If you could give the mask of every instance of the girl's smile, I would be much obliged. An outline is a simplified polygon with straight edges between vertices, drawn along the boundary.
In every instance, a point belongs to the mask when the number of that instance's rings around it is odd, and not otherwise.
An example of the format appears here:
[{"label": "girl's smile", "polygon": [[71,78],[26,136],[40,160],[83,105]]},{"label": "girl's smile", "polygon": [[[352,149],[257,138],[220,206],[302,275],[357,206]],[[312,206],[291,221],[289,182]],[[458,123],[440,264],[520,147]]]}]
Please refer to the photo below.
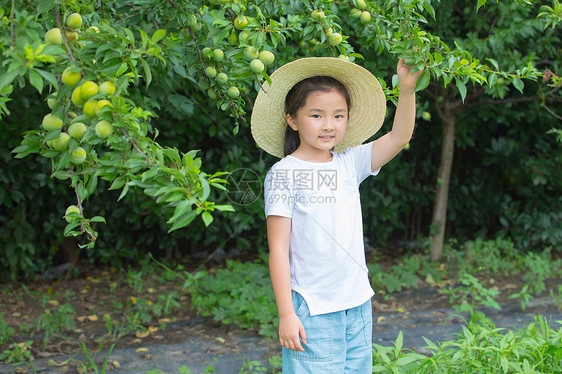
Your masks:
[{"label": "girl's smile", "polygon": [[286,118],[289,125],[293,130],[298,131],[300,141],[300,145],[293,155],[305,160],[322,162],[329,158],[331,159],[330,150],[342,140],[345,134],[347,119],[347,104],[344,96],[335,90],[328,91],[316,91],[309,93],[305,106],[299,109],[295,118],[288,114]]}]

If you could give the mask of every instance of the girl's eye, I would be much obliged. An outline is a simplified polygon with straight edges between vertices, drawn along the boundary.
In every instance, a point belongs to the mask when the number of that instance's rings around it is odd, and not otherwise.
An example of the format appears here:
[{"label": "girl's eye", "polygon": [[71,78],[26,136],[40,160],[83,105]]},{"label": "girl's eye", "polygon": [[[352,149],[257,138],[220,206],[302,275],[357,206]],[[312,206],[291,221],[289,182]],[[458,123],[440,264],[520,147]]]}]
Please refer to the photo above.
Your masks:
[{"label": "girl's eye", "polygon": [[340,119],[344,118],[344,115],[336,115],[336,118]]},{"label": "girl's eye", "polygon": [[315,118],[321,118],[319,114],[313,114],[312,117]]}]

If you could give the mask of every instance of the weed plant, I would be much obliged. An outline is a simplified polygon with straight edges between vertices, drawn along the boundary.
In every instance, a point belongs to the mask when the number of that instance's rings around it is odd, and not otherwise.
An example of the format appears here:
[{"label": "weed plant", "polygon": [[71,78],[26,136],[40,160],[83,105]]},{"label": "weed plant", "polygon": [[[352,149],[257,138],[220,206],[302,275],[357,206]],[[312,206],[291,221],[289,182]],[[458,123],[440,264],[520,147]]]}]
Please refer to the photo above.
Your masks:
[{"label": "weed plant", "polygon": [[210,316],[224,324],[235,324],[242,328],[248,329],[258,327],[260,335],[266,338],[276,338],[278,324],[275,300],[270,280],[268,268],[262,259],[256,262],[240,263],[233,261],[227,261],[226,268],[217,270],[214,274],[209,274],[200,279],[192,294],[192,305],[198,309],[204,316]]},{"label": "weed plant", "polygon": [[[534,322],[519,330],[514,331],[481,324],[470,324],[464,327],[455,340],[435,343],[424,337],[427,344],[426,349],[431,353],[428,357],[402,347],[403,339],[401,332],[391,348],[373,344],[373,373],[433,373],[437,374],[460,373],[472,374],[477,373],[562,373],[562,328],[553,329],[545,318],[537,316]],[[562,321],[557,321],[557,325],[562,325]]]}]

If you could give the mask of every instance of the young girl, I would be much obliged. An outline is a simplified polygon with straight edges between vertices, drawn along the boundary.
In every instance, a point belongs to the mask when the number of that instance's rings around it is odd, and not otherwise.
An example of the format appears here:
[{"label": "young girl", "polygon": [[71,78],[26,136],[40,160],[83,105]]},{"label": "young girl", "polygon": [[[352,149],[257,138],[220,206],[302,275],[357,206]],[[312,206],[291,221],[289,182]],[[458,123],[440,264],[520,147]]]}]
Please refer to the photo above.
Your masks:
[{"label": "young girl", "polygon": [[252,134],[261,148],[282,159],[271,168],[265,183],[265,208],[269,249],[269,267],[279,315],[279,337],[282,348],[283,373],[372,373],[372,313],[370,300],[374,293],[370,285],[365,259],[358,186],[367,176],[377,174],[382,166],[395,157],[411,138],[415,120],[415,96],[413,91],[420,72],[414,73],[400,60],[397,67],[400,89],[399,99],[392,129],[389,133],[368,144],[361,144],[381,127],[386,110],[385,98],[379,83],[373,75],[358,65],[335,58],[305,58],[284,65],[271,75],[271,84],[258,94],[252,116]]}]

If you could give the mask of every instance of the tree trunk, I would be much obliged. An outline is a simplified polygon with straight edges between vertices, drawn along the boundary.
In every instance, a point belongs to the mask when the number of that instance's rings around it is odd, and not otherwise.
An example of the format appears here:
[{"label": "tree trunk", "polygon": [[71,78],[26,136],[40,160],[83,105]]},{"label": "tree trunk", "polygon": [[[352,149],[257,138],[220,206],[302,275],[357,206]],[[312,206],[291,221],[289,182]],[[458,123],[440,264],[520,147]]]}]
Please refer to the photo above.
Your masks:
[{"label": "tree trunk", "polygon": [[441,260],[443,253],[444,236],[445,232],[447,207],[449,187],[454,152],[455,130],[455,120],[458,104],[454,103],[445,99],[442,103],[438,104],[436,108],[442,124],[442,143],[441,156],[436,185],[436,192],[433,211],[432,221],[430,230],[431,261],[437,261]]}]

